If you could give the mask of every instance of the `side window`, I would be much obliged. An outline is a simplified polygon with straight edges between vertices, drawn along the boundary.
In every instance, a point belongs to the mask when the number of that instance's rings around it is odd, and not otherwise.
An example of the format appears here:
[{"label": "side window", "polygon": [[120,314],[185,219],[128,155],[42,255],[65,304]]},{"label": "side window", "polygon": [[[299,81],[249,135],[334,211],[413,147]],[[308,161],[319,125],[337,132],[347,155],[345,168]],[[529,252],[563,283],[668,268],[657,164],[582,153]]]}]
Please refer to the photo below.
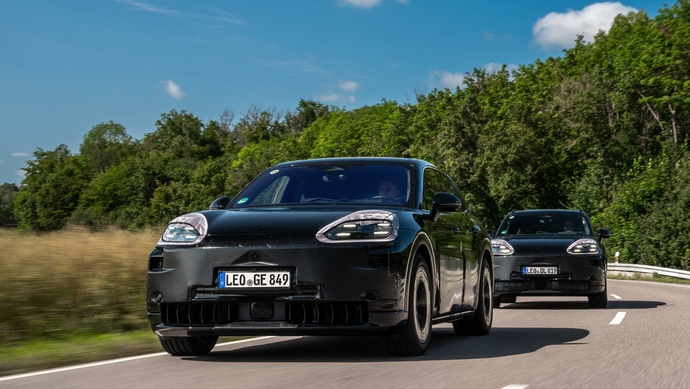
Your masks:
[{"label": "side window", "polygon": [[424,169],[423,188],[422,209],[429,210],[432,208],[434,194],[438,192],[445,192],[457,195],[457,194],[452,183],[447,176],[440,172],[431,168]]}]

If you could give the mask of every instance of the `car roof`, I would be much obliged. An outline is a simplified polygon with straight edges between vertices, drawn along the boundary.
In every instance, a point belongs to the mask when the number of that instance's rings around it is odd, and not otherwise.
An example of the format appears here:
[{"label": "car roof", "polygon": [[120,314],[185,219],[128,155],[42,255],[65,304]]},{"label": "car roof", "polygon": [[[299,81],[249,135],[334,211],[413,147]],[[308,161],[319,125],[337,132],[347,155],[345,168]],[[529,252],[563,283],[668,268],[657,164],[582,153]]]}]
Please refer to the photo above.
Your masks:
[{"label": "car roof", "polygon": [[335,157],[331,158],[320,158],[282,162],[271,167],[279,167],[307,165],[322,164],[389,164],[412,165],[418,168],[427,166],[436,167],[432,164],[423,160],[411,158],[387,157]]},{"label": "car roof", "polygon": [[552,213],[577,213],[587,215],[583,210],[563,209],[532,209],[530,210],[513,210],[507,215],[516,214],[531,214]]}]

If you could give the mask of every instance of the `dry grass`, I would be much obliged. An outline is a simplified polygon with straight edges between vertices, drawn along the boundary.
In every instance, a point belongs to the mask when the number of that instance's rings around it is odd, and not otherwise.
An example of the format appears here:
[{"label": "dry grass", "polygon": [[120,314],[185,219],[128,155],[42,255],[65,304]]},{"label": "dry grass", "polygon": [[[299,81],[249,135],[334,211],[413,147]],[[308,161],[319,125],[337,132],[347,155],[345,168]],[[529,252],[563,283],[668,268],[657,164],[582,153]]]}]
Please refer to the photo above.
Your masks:
[{"label": "dry grass", "polygon": [[112,230],[94,233],[81,228],[71,228],[62,231],[44,234],[21,234],[14,230],[0,230],[0,327],[0,342],[4,344],[20,344],[26,341],[83,334],[105,334],[146,328],[145,285],[148,257],[159,237],[159,231],[143,231],[135,233],[121,230]]}]

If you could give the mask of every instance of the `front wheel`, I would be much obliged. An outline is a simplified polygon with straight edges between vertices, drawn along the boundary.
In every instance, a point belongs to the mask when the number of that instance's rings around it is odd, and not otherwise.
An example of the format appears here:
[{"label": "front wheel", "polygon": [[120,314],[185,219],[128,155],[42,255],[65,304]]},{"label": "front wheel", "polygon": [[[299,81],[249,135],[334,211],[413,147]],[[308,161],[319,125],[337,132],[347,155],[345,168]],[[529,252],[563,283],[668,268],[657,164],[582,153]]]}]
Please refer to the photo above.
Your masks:
[{"label": "front wheel", "polygon": [[430,342],[431,332],[431,285],[428,267],[422,256],[418,254],[415,258],[410,286],[408,289],[408,319],[399,337],[387,340],[389,350],[392,355],[409,356],[414,356],[423,355],[426,351]]},{"label": "front wheel", "polygon": [[490,331],[492,326],[493,312],[493,304],[494,300],[492,296],[492,289],[493,279],[487,262],[483,261],[479,288],[479,299],[476,310],[473,317],[453,322],[453,327],[456,334],[461,335],[487,335]]},{"label": "front wheel", "polygon": [[589,308],[599,309],[607,307],[607,303],[608,299],[607,294],[607,288],[605,287],[603,292],[597,293],[588,297],[588,304]]},{"label": "front wheel", "polygon": [[217,335],[209,337],[195,337],[173,338],[163,338],[159,337],[159,340],[164,350],[168,353],[174,356],[199,356],[208,354],[214,347],[218,339]]}]

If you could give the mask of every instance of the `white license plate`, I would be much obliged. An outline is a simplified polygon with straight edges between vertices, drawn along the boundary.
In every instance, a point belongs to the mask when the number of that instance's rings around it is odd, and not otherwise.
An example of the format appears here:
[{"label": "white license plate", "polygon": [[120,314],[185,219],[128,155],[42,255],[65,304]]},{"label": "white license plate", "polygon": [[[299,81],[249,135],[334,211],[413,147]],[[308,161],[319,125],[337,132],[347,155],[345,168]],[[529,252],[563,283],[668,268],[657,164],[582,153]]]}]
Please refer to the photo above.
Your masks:
[{"label": "white license plate", "polygon": [[219,273],[219,288],[223,289],[238,288],[290,288],[291,276],[289,271],[223,271]]},{"label": "white license plate", "polygon": [[558,267],[536,266],[524,266],[521,272],[525,275],[558,275]]}]

